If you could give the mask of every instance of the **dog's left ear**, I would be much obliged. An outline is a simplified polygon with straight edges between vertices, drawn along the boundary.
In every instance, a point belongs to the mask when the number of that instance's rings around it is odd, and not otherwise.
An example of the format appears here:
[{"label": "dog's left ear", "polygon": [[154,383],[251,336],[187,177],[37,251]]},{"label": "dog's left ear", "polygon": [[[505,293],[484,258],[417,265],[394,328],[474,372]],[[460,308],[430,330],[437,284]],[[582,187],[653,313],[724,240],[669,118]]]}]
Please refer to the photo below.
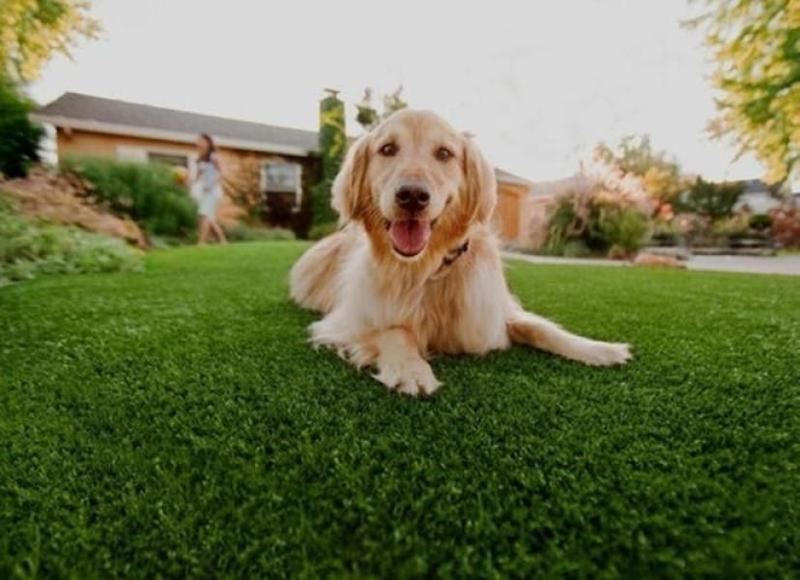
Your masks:
[{"label": "dog's left ear", "polygon": [[358,220],[365,209],[370,195],[366,181],[366,173],[369,157],[370,134],[366,134],[350,145],[343,163],[333,183],[331,205],[338,212],[340,226],[351,220]]},{"label": "dog's left ear", "polygon": [[463,138],[464,143],[463,170],[465,181],[465,204],[472,221],[477,221],[483,223],[488,222],[496,205],[497,193],[496,179],[493,167],[482,154],[470,135],[465,134]]}]

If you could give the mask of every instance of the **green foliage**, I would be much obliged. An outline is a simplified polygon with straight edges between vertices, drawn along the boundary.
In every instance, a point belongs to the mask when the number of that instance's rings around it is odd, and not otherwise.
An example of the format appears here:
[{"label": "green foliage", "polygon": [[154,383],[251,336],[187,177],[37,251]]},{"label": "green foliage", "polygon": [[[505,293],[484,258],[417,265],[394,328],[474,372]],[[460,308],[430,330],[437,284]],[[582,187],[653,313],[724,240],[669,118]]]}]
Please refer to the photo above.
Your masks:
[{"label": "green foliage", "polygon": [[577,214],[574,203],[573,196],[566,196],[558,200],[557,205],[550,217],[548,228],[548,234],[544,249],[545,254],[556,255],[563,255],[566,243],[571,239],[580,239],[579,231],[576,231],[576,226],[580,228]]},{"label": "green foliage", "polygon": [[679,211],[696,213],[714,220],[731,216],[734,207],[744,191],[742,183],[726,182],[720,183],[708,182],[698,177],[688,191],[680,199],[676,200],[675,207]]},{"label": "green foliage", "polygon": [[29,115],[34,109],[34,104],[22,95],[14,85],[0,78],[0,174],[9,177],[18,177],[26,175],[30,164],[39,160],[39,144],[45,132],[42,127],[30,121]]},{"label": "green foliage", "polygon": [[321,181],[311,188],[312,206],[312,224],[316,225],[336,221],[336,215],[331,205],[331,187],[343,161],[347,146],[346,127],[344,103],[337,97],[335,91],[320,102],[320,119],[319,146],[322,164],[322,172]]},{"label": "green foliage", "polygon": [[91,185],[91,193],[98,200],[108,205],[109,209],[117,214],[129,216],[150,234],[176,236],[185,235],[196,228],[196,208],[185,187],[178,184],[174,174],[169,168],[159,164],[147,164],[131,162],[120,162],[112,159],[93,157],[65,157],[61,164],[62,171],[74,174],[88,181]]},{"label": "green foliage", "polygon": [[772,225],[773,221],[769,214],[755,214],[749,217],[749,227],[756,231],[761,232],[769,230]]},{"label": "green foliage", "polygon": [[671,246],[678,245],[680,241],[680,235],[674,221],[669,221],[658,219],[653,222],[653,225],[651,239],[655,244],[663,246]]},{"label": "green foliage", "polygon": [[90,7],[90,0],[3,0],[0,4],[0,77],[6,76],[18,81],[30,81],[36,78],[45,64],[56,52],[70,57],[70,49],[81,38],[96,38],[100,29],[99,23],[88,14]]},{"label": "green foliage", "polygon": [[591,196],[583,196],[575,192],[561,198],[551,216],[548,227],[548,235],[544,249],[547,254],[577,257],[593,253],[604,255],[608,254],[612,248],[616,248],[615,255],[630,255],[642,247],[647,240],[650,227],[648,218],[632,208],[620,203],[601,202]]},{"label": "green foliage", "polygon": [[748,215],[739,214],[717,219],[711,226],[711,234],[715,237],[718,244],[724,244],[729,241],[741,239],[747,237],[751,232]]},{"label": "green foliage", "polygon": [[402,96],[403,89],[402,84],[393,92],[383,96],[382,100],[383,106],[383,112],[382,116],[384,119],[389,117],[394,113],[403,109],[407,108],[408,104]]},{"label": "green foliage", "polygon": [[333,233],[339,229],[338,222],[329,222],[327,223],[319,224],[312,227],[309,231],[308,238],[311,240],[319,240]]},{"label": "green foliage", "polygon": [[800,8],[796,0],[703,0],[704,14],[686,24],[703,30],[706,45],[716,62],[716,70],[712,78],[713,86],[722,93],[716,101],[720,116],[711,123],[711,132],[716,137],[733,136],[741,152],[753,152],[768,169],[767,182],[783,182],[792,175],[800,176],[800,15]]},{"label": "green foliage", "polygon": [[394,113],[407,107],[408,103],[403,99],[402,95],[403,87],[399,86],[394,92],[387,94],[382,97],[383,110],[380,114],[372,103],[373,95],[373,91],[370,87],[365,88],[363,97],[361,103],[357,104],[357,114],[356,121],[367,131],[373,129],[381,122]]},{"label": "green foliage", "polygon": [[597,209],[596,215],[590,224],[590,236],[593,241],[593,245],[598,246],[607,252],[614,248],[618,256],[630,256],[640,249],[648,238],[649,224],[648,219],[639,212],[617,205],[602,204]]},{"label": "green foliage", "polygon": [[380,121],[380,116],[378,112],[372,104],[372,89],[367,86],[364,91],[362,102],[356,105],[357,109],[357,113],[356,120],[365,130],[369,130],[375,127]]},{"label": "green foliage", "polygon": [[295,239],[295,234],[289,229],[273,227],[255,227],[239,222],[233,226],[225,229],[226,236],[228,240],[234,242],[241,241],[245,242],[252,241],[287,241]]},{"label": "green foliage", "polygon": [[128,246],[121,240],[91,233],[75,228],[32,222],[21,217],[15,204],[0,195],[0,286],[15,281],[31,279],[42,275],[72,273],[89,273],[130,271],[142,268],[140,254]]},{"label": "green foliage", "polygon": [[0,290],[0,577],[75,578],[177,577],[376,578],[792,578],[800,567],[800,527],[797,523],[800,368],[797,363],[800,277],[508,263],[509,284],[524,306],[591,338],[631,341],[637,358],[626,367],[597,370],[521,346],[483,356],[436,356],[431,364],[444,385],[431,400],[411,400],[385,392],[365,371],[356,371],[331,352],[310,348],[306,326],[319,316],[297,308],[287,297],[287,273],[307,244],[278,242],[192,248],[150,253],[142,274],[52,278]]}]

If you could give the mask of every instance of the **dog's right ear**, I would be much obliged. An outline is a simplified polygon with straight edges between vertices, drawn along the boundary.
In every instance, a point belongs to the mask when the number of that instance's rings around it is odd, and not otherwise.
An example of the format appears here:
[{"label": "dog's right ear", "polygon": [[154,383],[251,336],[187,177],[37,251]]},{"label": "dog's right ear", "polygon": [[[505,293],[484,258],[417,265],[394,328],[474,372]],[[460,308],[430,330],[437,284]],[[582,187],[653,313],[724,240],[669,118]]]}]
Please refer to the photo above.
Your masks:
[{"label": "dog's right ear", "polygon": [[366,134],[362,136],[350,146],[340,170],[335,179],[332,186],[332,207],[338,212],[340,226],[351,220],[359,220],[366,208],[370,193],[366,177],[369,158],[370,135]]}]

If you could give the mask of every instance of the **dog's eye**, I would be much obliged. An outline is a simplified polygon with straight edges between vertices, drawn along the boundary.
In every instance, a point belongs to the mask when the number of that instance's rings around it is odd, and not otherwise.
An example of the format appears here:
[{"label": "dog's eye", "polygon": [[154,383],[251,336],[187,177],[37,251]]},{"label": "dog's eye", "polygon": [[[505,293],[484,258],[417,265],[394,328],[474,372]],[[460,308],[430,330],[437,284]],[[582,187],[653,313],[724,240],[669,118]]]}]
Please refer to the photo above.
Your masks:
[{"label": "dog's eye", "polygon": [[382,155],[388,157],[394,156],[398,152],[398,147],[393,143],[387,143],[380,147],[379,152]]},{"label": "dog's eye", "polygon": [[452,158],[454,154],[450,150],[445,147],[441,147],[437,149],[435,155],[436,159],[440,161],[445,162]]}]

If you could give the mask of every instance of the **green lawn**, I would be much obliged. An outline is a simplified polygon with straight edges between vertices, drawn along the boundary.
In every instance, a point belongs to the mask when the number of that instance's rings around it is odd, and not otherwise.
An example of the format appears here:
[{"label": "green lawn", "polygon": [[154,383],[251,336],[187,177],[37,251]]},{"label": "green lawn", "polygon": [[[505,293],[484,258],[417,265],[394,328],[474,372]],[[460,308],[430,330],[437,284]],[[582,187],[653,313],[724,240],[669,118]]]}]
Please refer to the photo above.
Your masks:
[{"label": "green lawn", "polygon": [[641,577],[645,575],[790,576],[800,573],[800,278],[511,264],[510,283],[525,305],[591,337],[632,342],[637,359],[625,368],[591,369],[522,347],[484,358],[442,357],[432,363],[443,388],[429,401],[396,396],[326,351],[314,352],[306,343],[306,327],[314,318],[287,299],[287,271],[305,245],[276,242],[168,251],[149,255],[145,273],[53,277],[0,289],[0,576],[285,576],[552,575]]}]

